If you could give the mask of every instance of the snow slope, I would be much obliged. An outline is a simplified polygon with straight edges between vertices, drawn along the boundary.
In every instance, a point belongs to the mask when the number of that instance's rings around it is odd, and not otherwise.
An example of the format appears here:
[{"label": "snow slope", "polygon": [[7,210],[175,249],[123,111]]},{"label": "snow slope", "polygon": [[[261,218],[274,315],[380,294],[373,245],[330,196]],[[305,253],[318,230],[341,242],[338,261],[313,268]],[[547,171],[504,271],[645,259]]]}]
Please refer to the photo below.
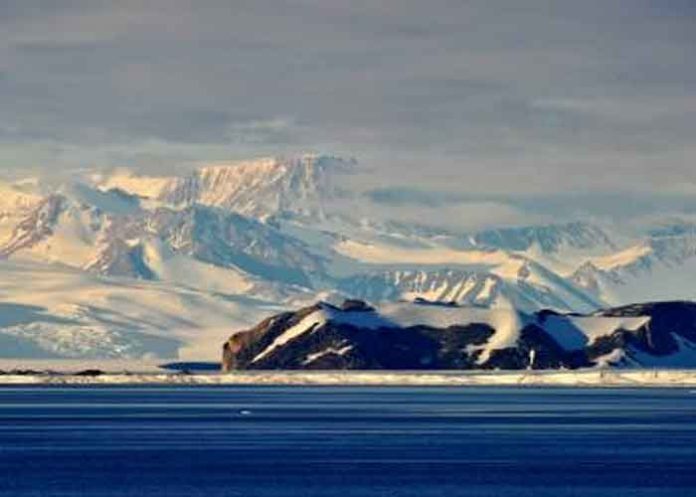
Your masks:
[{"label": "snow slope", "polygon": [[249,326],[261,316],[279,311],[279,307],[271,302],[241,296],[227,296],[159,282],[140,281],[124,278],[106,278],[65,267],[0,261],[0,344],[0,353],[4,357],[92,357],[137,358],[159,357],[172,358],[218,358],[220,345],[232,330]]}]

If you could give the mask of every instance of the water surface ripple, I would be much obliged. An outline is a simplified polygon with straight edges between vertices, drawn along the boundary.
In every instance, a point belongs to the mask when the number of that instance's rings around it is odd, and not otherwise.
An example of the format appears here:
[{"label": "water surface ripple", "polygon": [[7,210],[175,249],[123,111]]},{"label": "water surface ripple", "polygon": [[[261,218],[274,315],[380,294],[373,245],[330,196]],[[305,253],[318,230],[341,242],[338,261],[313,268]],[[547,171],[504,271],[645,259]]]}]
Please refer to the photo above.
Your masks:
[{"label": "water surface ripple", "polygon": [[415,497],[446,496],[584,496],[696,496],[696,394],[688,389],[638,389],[335,387],[118,387],[42,387],[0,388],[0,496],[247,496],[411,496]]}]

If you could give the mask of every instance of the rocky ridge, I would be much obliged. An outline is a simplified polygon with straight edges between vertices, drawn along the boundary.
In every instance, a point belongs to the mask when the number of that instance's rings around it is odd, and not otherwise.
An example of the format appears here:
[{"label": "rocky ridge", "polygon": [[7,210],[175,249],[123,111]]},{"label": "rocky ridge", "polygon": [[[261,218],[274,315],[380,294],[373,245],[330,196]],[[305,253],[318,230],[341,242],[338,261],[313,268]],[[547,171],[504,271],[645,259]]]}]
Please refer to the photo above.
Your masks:
[{"label": "rocky ridge", "polygon": [[308,369],[335,370],[350,369],[354,370],[523,369],[571,369],[599,366],[669,366],[696,367],[696,302],[663,302],[608,309],[590,314],[563,314],[551,311],[522,314],[512,310],[494,310],[422,301],[397,303],[375,308],[362,301],[348,300],[340,308],[322,301],[294,312],[281,313],[263,321],[251,329],[233,334],[223,347],[223,370]]}]

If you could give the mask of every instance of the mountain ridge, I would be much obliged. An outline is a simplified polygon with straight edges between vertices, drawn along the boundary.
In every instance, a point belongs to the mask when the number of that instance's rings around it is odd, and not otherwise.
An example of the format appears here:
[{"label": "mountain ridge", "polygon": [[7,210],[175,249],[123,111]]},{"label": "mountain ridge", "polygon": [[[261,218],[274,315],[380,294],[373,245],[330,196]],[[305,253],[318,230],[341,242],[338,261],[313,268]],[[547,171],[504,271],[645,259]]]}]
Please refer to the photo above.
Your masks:
[{"label": "mountain ridge", "polygon": [[604,310],[591,314],[565,314],[544,310],[529,315],[510,310],[494,310],[428,302],[396,303],[375,308],[362,301],[349,300],[339,307],[321,301],[293,312],[285,312],[266,319],[251,329],[235,333],[223,344],[222,371],[253,369],[369,369],[394,370],[451,369],[548,369],[606,366],[696,366],[696,303],[679,301],[641,304]]}]

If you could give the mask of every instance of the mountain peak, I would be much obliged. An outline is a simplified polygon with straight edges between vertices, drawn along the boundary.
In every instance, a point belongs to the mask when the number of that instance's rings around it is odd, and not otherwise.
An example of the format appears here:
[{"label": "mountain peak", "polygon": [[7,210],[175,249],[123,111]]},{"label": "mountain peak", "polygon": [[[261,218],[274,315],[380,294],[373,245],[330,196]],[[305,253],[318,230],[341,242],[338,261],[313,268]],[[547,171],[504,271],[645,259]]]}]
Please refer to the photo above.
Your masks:
[{"label": "mountain peak", "polygon": [[290,157],[268,157],[249,160],[212,162],[200,164],[195,170],[185,176],[165,177],[147,177],[130,174],[117,174],[106,179],[99,185],[101,189],[118,189],[125,192],[176,206],[199,204],[215,207],[262,219],[279,214],[287,214],[305,217],[323,217],[323,201],[336,193],[338,187],[334,175],[349,172],[357,165],[357,160],[324,155],[304,154]]}]

